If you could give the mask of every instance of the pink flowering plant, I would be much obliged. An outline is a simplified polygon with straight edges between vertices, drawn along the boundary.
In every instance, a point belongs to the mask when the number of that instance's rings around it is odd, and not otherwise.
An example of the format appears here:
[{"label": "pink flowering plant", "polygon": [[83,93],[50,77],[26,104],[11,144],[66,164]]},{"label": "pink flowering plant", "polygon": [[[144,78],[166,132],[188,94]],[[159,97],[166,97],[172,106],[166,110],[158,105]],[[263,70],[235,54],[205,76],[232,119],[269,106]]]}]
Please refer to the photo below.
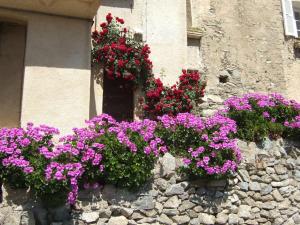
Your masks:
[{"label": "pink flowering plant", "polygon": [[[111,183],[126,188],[133,189],[141,186],[152,176],[151,172],[153,169],[157,157],[168,150],[160,138],[156,136],[154,132],[156,128],[157,122],[146,119],[142,121],[128,122],[122,122],[118,123],[107,115],[103,114],[100,116],[95,118],[88,122],[90,129],[97,133],[102,133],[103,135],[99,139],[95,139],[97,144],[104,144],[105,148],[102,154],[103,158],[102,161],[104,169],[103,174],[104,183]],[[103,116],[105,116],[105,121],[103,121]]]},{"label": "pink flowering plant", "polygon": [[279,94],[275,93],[271,94],[252,93],[246,94],[241,97],[232,97],[225,101],[226,108],[224,112],[232,119],[236,121],[238,129],[237,136],[238,138],[249,141],[257,141],[261,140],[265,137],[269,137],[275,139],[279,137],[286,137],[297,138],[300,134],[300,104],[293,100],[288,100]]},{"label": "pink flowering plant", "polygon": [[57,129],[44,125],[36,127],[30,122],[25,129],[21,128],[4,128],[0,130],[0,168],[1,170],[0,175],[2,180],[6,183],[15,188],[28,188],[33,191],[35,195],[45,200],[46,200],[49,195],[53,198],[58,197],[54,200],[58,200],[65,197],[69,189],[67,183],[59,183],[52,179],[47,179],[45,176],[45,169],[52,159],[48,154],[54,150],[53,136],[60,133]]},{"label": "pink flowering plant", "polygon": [[235,139],[231,137],[236,131],[236,125],[234,121],[221,115],[216,115],[205,120],[199,117],[189,113],[181,113],[174,117],[166,115],[158,118],[161,123],[161,129],[158,130],[159,135],[169,148],[171,153],[183,157],[184,166],[181,170],[190,175],[200,177],[222,178],[227,176],[236,171],[241,159],[241,154]]}]

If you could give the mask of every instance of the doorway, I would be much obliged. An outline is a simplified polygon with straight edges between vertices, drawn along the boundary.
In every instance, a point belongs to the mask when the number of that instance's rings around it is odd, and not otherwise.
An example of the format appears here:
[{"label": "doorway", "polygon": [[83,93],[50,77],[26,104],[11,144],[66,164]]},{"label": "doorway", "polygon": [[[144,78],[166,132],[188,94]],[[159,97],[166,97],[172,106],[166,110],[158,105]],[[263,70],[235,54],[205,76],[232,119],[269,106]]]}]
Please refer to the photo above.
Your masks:
[{"label": "doorway", "polygon": [[113,117],[118,121],[132,121],[134,114],[134,101],[133,88],[133,84],[129,82],[122,79],[117,80],[108,78],[104,74],[103,85],[103,113],[107,113]]},{"label": "doorway", "polygon": [[0,22],[0,127],[19,127],[20,125],[21,110],[22,90],[24,67],[25,48],[26,42],[26,26],[22,25],[5,22]]}]

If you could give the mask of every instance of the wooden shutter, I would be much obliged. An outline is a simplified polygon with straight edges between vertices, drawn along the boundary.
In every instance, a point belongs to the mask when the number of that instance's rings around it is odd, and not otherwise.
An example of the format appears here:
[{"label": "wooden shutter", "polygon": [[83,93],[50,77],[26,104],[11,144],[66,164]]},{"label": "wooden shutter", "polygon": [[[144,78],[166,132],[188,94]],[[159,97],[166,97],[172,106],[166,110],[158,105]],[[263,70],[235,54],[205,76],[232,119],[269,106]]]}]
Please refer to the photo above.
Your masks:
[{"label": "wooden shutter", "polygon": [[292,1],[290,0],[282,0],[282,6],[284,23],[285,33],[287,36],[291,36],[298,37],[297,29],[296,25],[296,21],[295,21],[293,8]]}]

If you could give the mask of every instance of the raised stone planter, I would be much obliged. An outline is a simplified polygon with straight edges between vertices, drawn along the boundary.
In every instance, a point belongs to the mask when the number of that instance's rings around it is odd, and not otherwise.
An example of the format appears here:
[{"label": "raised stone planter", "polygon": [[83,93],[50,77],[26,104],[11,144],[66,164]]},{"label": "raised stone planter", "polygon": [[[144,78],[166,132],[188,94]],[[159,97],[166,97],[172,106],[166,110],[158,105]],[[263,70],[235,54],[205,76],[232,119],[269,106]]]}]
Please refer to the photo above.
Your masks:
[{"label": "raised stone planter", "polygon": [[240,141],[239,144],[246,153],[244,160],[237,174],[229,180],[195,180],[191,181],[186,178],[180,177],[175,173],[178,164],[174,157],[169,154],[160,160],[155,171],[154,181],[135,193],[109,185],[95,190],[85,190],[80,192],[79,197],[78,209],[70,214],[69,208],[60,208],[53,210],[37,207],[33,203],[25,190],[16,191],[9,189],[4,190],[4,201],[0,207],[0,224],[18,225],[33,224],[38,221],[42,224],[52,223],[52,225],[65,224],[121,225],[148,224],[189,224],[193,225],[204,224],[282,224],[300,224],[300,149],[298,143],[285,142],[281,140],[275,141],[268,140],[258,145],[254,143],[247,143]]}]

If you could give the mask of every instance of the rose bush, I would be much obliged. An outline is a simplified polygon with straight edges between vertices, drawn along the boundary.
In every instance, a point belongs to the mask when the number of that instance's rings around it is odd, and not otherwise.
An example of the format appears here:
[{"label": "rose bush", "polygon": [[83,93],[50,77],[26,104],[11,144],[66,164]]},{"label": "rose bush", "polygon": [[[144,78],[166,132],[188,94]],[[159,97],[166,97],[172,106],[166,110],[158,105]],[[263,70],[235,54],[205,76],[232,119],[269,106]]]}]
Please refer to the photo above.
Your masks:
[{"label": "rose bush", "polygon": [[93,63],[101,65],[104,70],[104,74],[111,79],[123,79],[138,85],[143,85],[148,78],[152,76],[152,63],[149,58],[150,50],[148,45],[136,40],[133,33],[126,28],[123,27],[124,21],[123,19],[117,17],[113,18],[110,12],[106,17],[106,22],[100,24],[101,31],[95,30],[92,35],[92,45],[93,43],[92,55]]},{"label": "rose bush", "polygon": [[145,97],[142,101],[145,112],[147,117],[155,118],[162,115],[167,114],[173,116],[177,115],[178,113],[189,112],[193,109],[193,104],[199,103],[201,99],[204,95],[204,91],[206,83],[198,72],[188,72],[185,70],[183,70],[179,78],[179,82],[170,87],[166,86],[165,87],[159,78],[156,79],[152,78],[147,81]]},{"label": "rose bush", "polygon": [[134,84],[133,88],[141,87],[143,97],[140,98],[141,108],[144,109],[146,117],[153,119],[164,114],[175,115],[181,112],[190,112],[194,103],[199,103],[204,94],[205,82],[202,76],[197,72],[188,72],[184,70],[177,83],[170,87],[163,84],[159,78],[155,78],[152,71],[152,63],[150,59],[150,50],[149,46],[141,41],[137,41],[134,37],[134,33],[123,27],[124,20],[118,17],[114,17],[109,13],[106,17],[106,22],[100,24],[101,30],[95,30],[92,35],[92,41],[93,45],[92,54],[92,62],[103,68],[103,75],[111,79],[122,79]]}]

